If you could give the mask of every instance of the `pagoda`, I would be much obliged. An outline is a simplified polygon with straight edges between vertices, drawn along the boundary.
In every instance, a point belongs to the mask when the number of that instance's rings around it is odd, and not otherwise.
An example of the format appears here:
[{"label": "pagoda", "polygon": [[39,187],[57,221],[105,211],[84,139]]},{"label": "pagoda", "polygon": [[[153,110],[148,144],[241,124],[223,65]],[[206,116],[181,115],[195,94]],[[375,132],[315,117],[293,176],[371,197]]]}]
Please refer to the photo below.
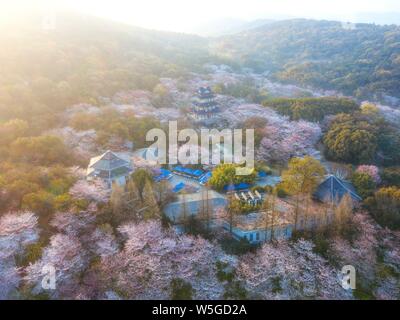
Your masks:
[{"label": "pagoda", "polygon": [[112,185],[115,181],[120,185],[124,185],[133,171],[133,167],[129,155],[122,153],[115,153],[109,150],[103,154],[99,156],[90,159],[90,162],[88,167],[86,176],[88,181],[97,178],[102,179],[110,189]]},{"label": "pagoda", "polygon": [[206,121],[211,119],[215,117],[219,110],[218,106],[215,100],[215,96],[212,91],[210,87],[200,87],[197,91],[195,96],[193,99],[193,105],[189,114],[192,119],[196,121]]}]

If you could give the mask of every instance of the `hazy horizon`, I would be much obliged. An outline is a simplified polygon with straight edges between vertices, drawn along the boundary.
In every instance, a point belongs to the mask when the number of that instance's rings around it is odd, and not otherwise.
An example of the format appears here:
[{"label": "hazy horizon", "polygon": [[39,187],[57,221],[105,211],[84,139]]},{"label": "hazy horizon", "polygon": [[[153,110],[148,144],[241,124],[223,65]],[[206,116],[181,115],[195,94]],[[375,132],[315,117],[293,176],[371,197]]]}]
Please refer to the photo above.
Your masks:
[{"label": "hazy horizon", "polygon": [[319,19],[382,24],[400,24],[400,2],[394,0],[368,1],[356,0],[351,2],[344,0],[305,0],[300,2],[293,0],[284,0],[277,2],[270,0],[249,0],[244,3],[225,0],[216,1],[206,0],[199,2],[184,0],[171,0],[167,1],[155,0],[140,1],[136,0],[88,0],[84,1],[74,0],[60,0],[56,1],[44,0],[35,1],[21,0],[10,4],[3,4],[2,9],[3,17],[11,17],[21,11],[27,11],[37,8],[45,14],[54,12],[63,9],[71,10],[146,28],[169,31],[195,33],[204,28],[211,27],[215,24],[222,27],[229,27],[229,23],[233,24],[239,24],[261,19],[268,19],[277,20],[298,18]]}]

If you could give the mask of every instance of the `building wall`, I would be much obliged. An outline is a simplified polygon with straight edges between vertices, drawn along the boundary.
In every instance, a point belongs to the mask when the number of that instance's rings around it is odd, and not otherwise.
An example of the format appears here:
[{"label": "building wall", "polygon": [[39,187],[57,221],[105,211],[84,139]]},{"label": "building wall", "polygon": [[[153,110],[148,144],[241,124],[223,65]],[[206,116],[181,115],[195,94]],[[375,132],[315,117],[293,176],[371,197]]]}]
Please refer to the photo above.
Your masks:
[{"label": "building wall", "polygon": [[115,177],[111,179],[105,179],[98,177],[93,177],[89,176],[88,175],[87,180],[90,181],[94,179],[100,179],[104,181],[108,187],[109,188],[111,188],[113,183],[117,183],[118,185],[123,186],[125,185],[129,178],[129,176],[123,176]]},{"label": "building wall", "polygon": [[[253,230],[245,230],[238,228],[233,228],[232,231],[234,237],[238,240],[245,238],[252,244],[256,244],[269,241],[271,240],[272,229],[265,230],[261,229]],[[274,228],[274,239],[290,239],[292,235],[293,225],[289,224],[281,226]],[[225,229],[229,230],[229,224],[226,223],[224,226]]]},{"label": "building wall", "polygon": [[[164,208],[164,212],[167,216],[172,222],[178,222],[182,218],[183,212],[183,202],[174,202],[169,204]],[[192,215],[197,216],[202,209],[202,201],[187,201],[186,204],[186,213],[188,216]],[[219,207],[225,207],[227,204],[227,200],[222,197],[220,198],[214,198],[208,200],[210,203],[214,211]]]}]

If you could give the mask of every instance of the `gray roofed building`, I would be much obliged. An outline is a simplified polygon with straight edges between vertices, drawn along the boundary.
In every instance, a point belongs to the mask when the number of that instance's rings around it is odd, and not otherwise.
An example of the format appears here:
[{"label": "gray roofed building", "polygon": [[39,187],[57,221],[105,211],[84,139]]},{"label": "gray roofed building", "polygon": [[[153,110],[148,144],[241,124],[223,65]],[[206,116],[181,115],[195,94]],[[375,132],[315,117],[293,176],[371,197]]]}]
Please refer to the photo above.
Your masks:
[{"label": "gray roofed building", "polygon": [[116,182],[121,185],[125,184],[128,177],[133,172],[133,168],[130,157],[129,155],[122,153],[115,153],[109,150],[103,154],[97,157],[91,158],[89,165],[87,169],[87,179],[99,178],[105,181],[110,188],[113,182]]},{"label": "gray roofed building", "polygon": [[218,208],[225,207],[228,202],[226,198],[222,195],[215,191],[209,190],[207,196],[207,191],[189,194],[185,194],[179,195],[177,201],[170,203],[164,208],[164,212],[172,222],[179,223],[184,214],[188,216],[196,216],[204,209],[206,209],[202,207],[206,204],[208,198],[209,208],[214,211]]},{"label": "gray roofed building", "polygon": [[236,217],[233,225],[231,227],[227,217],[225,220],[223,225],[225,229],[231,231],[234,238],[238,240],[243,239],[247,239],[252,244],[257,244],[274,239],[287,239],[291,238],[294,225],[293,217],[294,211],[294,206],[283,200],[276,198],[274,201],[274,210],[275,214],[272,219],[272,210],[267,210],[269,211],[262,210],[246,214],[238,215]]},{"label": "gray roofed building", "polygon": [[357,193],[353,185],[349,182],[341,179],[333,175],[329,175],[318,187],[314,194],[315,198],[323,202],[330,202],[339,203],[345,194],[349,194],[351,198],[355,201],[361,201],[362,199]]}]

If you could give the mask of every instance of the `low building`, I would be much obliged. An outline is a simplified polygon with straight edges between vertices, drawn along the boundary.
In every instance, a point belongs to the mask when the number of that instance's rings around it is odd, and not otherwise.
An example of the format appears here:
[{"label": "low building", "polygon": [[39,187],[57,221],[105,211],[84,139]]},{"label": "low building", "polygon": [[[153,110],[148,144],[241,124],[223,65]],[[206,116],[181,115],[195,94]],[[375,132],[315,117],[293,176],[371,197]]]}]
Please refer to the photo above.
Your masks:
[{"label": "low building", "polygon": [[[272,226],[266,227],[260,222],[256,227],[250,223],[242,223],[238,226],[232,227],[232,234],[234,238],[238,240],[242,239],[246,239],[252,244],[258,244],[273,240],[290,239],[292,235],[294,225],[285,220],[279,220]],[[251,220],[253,218],[257,219],[264,214],[259,212],[246,215],[247,220]],[[225,222],[224,227],[227,230],[229,230],[229,224]]]},{"label": "low building", "polygon": [[249,205],[255,206],[260,205],[263,201],[263,199],[260,193],[256,190],[255,189],[254,193],[250,190],[246,190],[248,191],[239,192],[235,192],[234,194],[234,198],[242,203],[245,203]]},{"label": "low building", "polygon": [[164,212],[169,219],[174,223],[180,223],[185,217],[193,216],[197,216],[208,207],[211,211],[211,208],[214,214],[217,209],[226,207],[227,203],[227,199],[222,195],[214,191],[206,191],[204,192],[200,192],[189,194],[182,194],[177,196],[177,201],[170,203],[164,208]]},{"label": "low building", "polygon": [[353,185],[349,182],[339,178],[334,175],[328,175],[324,181],[318,186],[313,196],[318,200],[322,202],[329,203],[334,203],[339,204],[344,195],[348,194],[352,199],[353,201],[358,202],[363,200],[357,193]]},{"label": "low building", "polygon": [[225,221],[223,225],[225,229],[231,231],[234,238],[238,240],[242,239],[246,239],[252,244],[257,244],[273,240],[287,239],[291,238],[294,227],[293,220],[293,215],[294,209],[292,205],[278,198],[275,201],[275,211],[272,219],[272,212],[267,212],[262,210],[246,214],[236,216],[231,229],[229,222]]},{"label": "low building", "polygon": [[108,150],[103,154],[99,156],[92,158],[91,159],[87,169],[87,173],[86,176],[88,180],[96,178],[101,178],[111,189],[112,183],[117,183],[121,185],[124,185],[132,172],[133,172],[133,166],[130,155],[126,153],[118,153]]}]

